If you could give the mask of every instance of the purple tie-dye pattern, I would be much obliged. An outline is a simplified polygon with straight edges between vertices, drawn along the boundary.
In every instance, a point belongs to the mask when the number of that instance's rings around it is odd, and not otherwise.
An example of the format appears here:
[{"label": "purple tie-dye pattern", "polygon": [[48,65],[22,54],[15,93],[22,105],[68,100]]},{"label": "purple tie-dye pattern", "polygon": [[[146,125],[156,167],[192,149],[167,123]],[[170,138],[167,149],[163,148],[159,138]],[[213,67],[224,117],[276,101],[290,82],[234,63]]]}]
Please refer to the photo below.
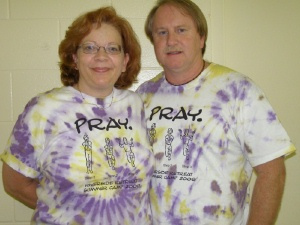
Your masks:
[{"label": "purple tie-dye pattern", "polygon": [[159,199],[162,199],[164,192],[164,190],[161,184],[158,184],[155,190],[156,193]]},{"label": "purple tie-dye pattern", "polygon": [[127,109],[128,118],[132,118],[132,107],[130,106],[128,106]]},{"label": "purple tie-dye pattern", "polygon": [[160,79],[157,81],[153,82],[149,81],[148,85],[146,86],[141,87],[140,91],[143,92],[155,93],[159,90],[161,85],[164,81],[164,80],[161,76]]},{"label": "purple tie-dye pattern", "polygon": [[242,207],[244,204],[245,198],[246,198],[248,183],[245,181],[244,181],[238,185],[233,180],[230,184],[230,188],[234,195],[238,204]]},{"label": "purple tie-dye pattern", "polygon": [[[177,165],[172,165],[174,166],[171,166],[169,170],[169,174],[176,174],[177,170]],[[169,179],[167,184],[169,185],[167,186],[172,186],[173,182],[174,184],[175,179]]]},{"label": "purple tie-dye pattern", "polygon": [[222,194],[222,191],[217,181],[215,180],[214,179],[211,183],[211,187],[212,191],[218,194],[218,195]]},{"label": "purple tie-dye pattern", "polygon": [[233,98],[236,99],[238,98],[238,88],[236,84],[236,82],[232,82],[229,86],[230,89],[232,93]]},{"label": "purple tie-dye pattern", "polygon": [[92,206],[93,206],[95,201],[96,201],[95,198],[86,199],[89,201],[85,204],[85,205],[82,210],[84,213],[89,214],[90,210],[91,212]]},{"label": "purple tie-dye pattern", "polygon": [[114,199],[110,199],[109,202],[109,207],[111,208],[112,212],[112,214],[116,214],[116,207],[114,203]]},{"label": "purple tie-dye pattern", "polygon": [[155,154],[155,159],[158,160],[162,159],[164,157],[164,153],[162,152]]},{"label": "purple tie-dye pattern", "polygon": [[[128,188],[119,192],[116,190],[116,198],[91,197],[88,193],[80,195],[81,191],[76,191],[77,187],[73,183],[76,178],[71,176],[69,180],[67,171],[73,171],[77,169],[78,164],[74,164],[72,157],[74,157],[74,145],[79,145],[78,150],[83,152],[82,144],[84,140],[78,140],[75,128],[74,130],[74,122],[68,122],[71,120],[61,121],[57,120],[57,114],[63,114],[74,121],[84,118],[88,123],[91,118],[103,117],[107,117],[107,112],[97,109],[94,117],[90,117],[86,116],[85,107],[69,107],[66,98],[61,106],[56,105],[54,113],[48,112],[45,107],[46,114],[39,110],[40,114],[47,119],[40,127],[44,134],[50,137],[57,133],[61,127],[65,131],[61,133],[61,140],[56,140],[51,144],[55,143],[56,147],[54,151],[49,152],[50,160],[43,165],[43,174],[52,178],[49,179],[39,175],[43,181],[43,186],[47,186],[52,185],[54,188],[48,191],[48,194],[56,204],[57,212],[65,210],[69,216],[74,209],[73,218],[67,218],[73,222],[90,224],[92,220],[96,224],[122,224],[124,219],[128,222],[134,224],[149,224],[148,218],[149,212],[146,190],[144,185],[145,181],[137,176],[148,174],[151,178],[153,171],[153,160],[149,151],[145,151],[146,133],[138,132],[138,136],[135,130],[123,134],[128,138],[132,135],[138,137],[139,142],[133,142],[133,151],[135,155],[135,168],[124,167],[120,166],[116,167],[116,171],[120,180],[134,179],[141,185],[138,189]],[[13,138],[13,142],[10,147],[11,154],[13,151],[15,156],[28,165],[33,162],[31,155],[36,154],[36,150],[40,151],[45,149],[35,149],[31,144],[32,132],[27,123],[23,123],[24,119],[31,110],[37,103],[36,98],[28,104],[26,109],[20,117],[19,123],[16,123],[16,127]],[[123,121],[125,120],[119,116],[127,113],[125,118],[128,119],[128,125],[137,124],[134,128],[142,126],[145,127],[142,122],[145,117],[144,110],[133,107],[127,105],[122,107],[125,111],[114,113]],[[33,218],[39,221],[43,221],[47,223],[58,221],[48,213],[49,209],[53,212],[53,206],[49,207],[45,205],[43,208],[38,209],[39,214],[35,214]],[[116,137],[110,141],[115,144],[113,145],[114,155],[118,161],[123,151],[116,151],[120,138]],[[130,100],[129,105],[133,102],[139,107],[143,104],[136,95],[135,101]],[[81,103],[80,98],[72,98],[72,103]],[[38,171],[34,163],[31,167]],[[97,146],[92,143],[91,147],[94,149]],[[98,215],[102,209],[102,218]],[[81,215],[80,211],[85,212],[85,216]],[[43,202],[37,203],[41,208]],[[102,148],[101,152],[105,154],[105,150]],[[93,164],[102,167],[100,163]],[[108,173],[105,177],[110,177],[114,180]],[[51,100],[55,99],[51,93]],[[26,151],[19,150],[26,147]],[[93,112],[94,108],[88,112]],[[30,162],[26,159],[30,157]],[[75,166],[70,166],[72,162]],[[131,175],[136,173],[136,177]],[[86,179],[91,179],[89,175]]]},{"label": "purple tie-dye pattern", "polygon": [[[101,202],[101,207],[99,213],[100,211],[100,214],[102,217],[106,215],[109,215],[109,207],[107,207],[106,203],[106,199],[103,199]],[[110,220],[109,222],[111,222]]]},{"label": "purple tie-dye pattern", "polygon": [[[98,215],[100,211],[101,203],[100,201],[96,201],[95,205],[92,207],[94,208],[89,210],[92,211],[91,214],[91,221],[94,225],[97,215],[98,217]],[[100,213],[100,214],[103,218],[104,215]]]},{"label": "purple tie-dye pattern", "polygon": [[80,215],[76,215],[74,218],[76,222],[76,223],[81,224],[85,224],[85,222],[84,218]]},{"label": "purple tie-dye pattern", "polygon": [[94,113],[94,114],[100,116],[98,117],[103,117],[107,116],[107,114],[105,110],[101,108],[97,107],[93,107],[92,110]]},{"label": "purple tie-dye pattern", "polygon": [[227,103],[230,99],[229,94],[225,91],[223,90],[221,90],[217,92],[217,97],[222,101],[220,102]]},{"label": "purple tie-dye pattern", "polygon": [[241,93],[239,95],[239,100],[243,101],[247,97],[247,93],[250,87],[251,87],[251,83],[247,80],[242,80],[241,83]]},{"label": "purple tie-dye pattern", "polygon": [[83,100],[81,96],[80,97],[76,96],[72,98],[74,99],[74,101],[78,103],[83,103]]},{"label": "purple tie-dye pattern", "polygon": [[86,116],[84,114],[80,113],[75,113],[77,119],[85,118],[86,120]]},{"label": "purple tie-dye pattern", "polygon": [[209,205],[211,206],[206,206],[203,208],[203,212],[206,214],[213,216],[218,217],[218,214],[217,214],[220,208],[220,205]]},{"label": "purple tie-dye pattern", "polygon": [[72,127],[70,123],[68,123],[64,122],[64,123],[68,129],[71,129]]},{"label": "purple tie-dye pattern", "polygon": [[[146,118],[152,118],[147,125],[149,129],[155,122],[157,136],[153,145],[153,150],[156,156],[156,171],[170,171],[170,167],[177,165],[177,172],[188,172],[194,180],[180,179],[171,181],[162,177],[153,176],[152,180],[153,198],[153,217],[156,224],[182,225],[191,224],[234,224],[242,220],[246,221],[242,214],[246,205],[248,178],[252,172],[248,159],[244,161],[241,151],[246,142],[250,147],[242,153],[248,155],[250,160],[262,152],[267,155],[271,152],[269,146],[267,151],[260,149],[258,154],[256,149],[252,149],[257,143],[248,138],[257,135],[256,126],[270,122],[275,118],[271,113],[263,118],[269,108],[268,103],[261,90],[248,78],[230,69],[212,63],[202,77],[187,85],[173,86],[166,82],[162,73],[152,80],[150,86],[155,88],[155,92],[149,92],[149,81],[139,87],[138,91],[146,104]],[[192,112],[202,108],[201,121],[190,121],[179,118],[173,124],[167,110],[176,112],[181,107]],[[165,138],[166,132],[169,128],[173,128],[172,157],[165,156]],[[189,148],[183,148],[183,144],[186,143],[183,132],[188,125],[197,131],[189,144]],[[159,106],[167,117],[160,117],[159,111],[155,116],[152,110]],[[194,217],[200,221],[194,222],[189,218]],[[188,161],[184,150],[190,153]],[[274,143],[274,139],[268,138],[269,142]],[[265,135],[260,140],[267,140]],[[245,152],[250,148],[252,153]],[[157,80],[159,85],[154,86]],[[238,175],[242,170],[244,174]]]},{"label": "purple tie-dye pattern", "polygon": [[177,146],[173,151],[174,156],[177,157],[181,155],[182,153],[182,146]]},{"label": "purple tie-dye pattern", "polygon": [[267,119],[270,123],[276,120],[277,119],[276,115],[273,111],[269,111],[267,112],[268,116]]}]

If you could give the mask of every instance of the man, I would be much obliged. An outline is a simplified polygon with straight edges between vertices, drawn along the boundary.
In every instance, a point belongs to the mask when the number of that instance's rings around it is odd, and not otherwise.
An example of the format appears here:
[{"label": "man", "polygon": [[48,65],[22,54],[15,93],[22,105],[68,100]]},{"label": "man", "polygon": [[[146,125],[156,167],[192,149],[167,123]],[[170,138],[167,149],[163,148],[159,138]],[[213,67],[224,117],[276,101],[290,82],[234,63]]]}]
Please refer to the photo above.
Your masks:
[{"label": "man", "polygon": [[[284,156],[295,151],[294,147],[272,108],[263,93],[249,78],[230,69],[204,60],[202,56],[205,52],[207,32],[207,24],[203,14],[196,4],[189,0],[159,0],[148,16],[145,26],[145,30],[148,37],[153,44],[157,59],[164,71],[140,86],[137,91],[142,97],[146,108],[147,126],[149,130],[155,125],[155,136],[152,143],[156,161],[151,187],[151,199],[154,224],[186,225],[205,224],[216,224],[220,225],[237,224],[259,225],[274,224],[278,213],[285,183],[285,173]],[[257,177],[250,206],[248,197],[248,186],[253,170],[257,173]],[[165,155],[166,136],[171,128],[173,139],[168,148],[172,149],[171,155]]]}]

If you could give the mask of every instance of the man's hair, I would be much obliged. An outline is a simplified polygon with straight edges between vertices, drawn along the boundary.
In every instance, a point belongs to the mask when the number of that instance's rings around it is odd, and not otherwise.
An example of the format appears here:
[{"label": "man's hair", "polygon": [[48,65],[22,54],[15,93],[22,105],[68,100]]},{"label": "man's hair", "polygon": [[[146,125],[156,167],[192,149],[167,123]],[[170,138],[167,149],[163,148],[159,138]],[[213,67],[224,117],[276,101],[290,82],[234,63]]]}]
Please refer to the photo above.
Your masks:
[{"label": "man's hair", "polygon": [[179,9],[183,14],[191,17],[191,18],[194,22],[200,37],[204,37],[204,46],[202,50],[202,55],[204,55],[206,48],[206,42],[208,33],[207,22],[204,15],[200,9],[195,3],[190,0],[158,0],[155,5],[151,10],[146,20],[144,29],[146,34],[148,38],[151,42],[153,45],[153,29],[152,31],[154,17],[159,7],[163,5],[171,5]]},{"label": "man's hair", "polygon": [[71,86],[78,83],[80,74],[76,67],[73,56],[77,51],[82,39],[90,33],[92,29],[99,28],[103,23],[111,25],[117,29],[121,36],[124,53],[129,55],[129,61],[127,65],[126,71],[121,74],[114,86],[120,89],[125,89],[131,86],[135,82],[137,82],[137,77],[141,67],[141,48],[138,39],[129,22],[124,18],[118,15],[113,7],[103,7],[96,10],[88,12],[78,17],[71,25],[66,32],[65,37],[61,42],[59,46],[59,53],[60,61],[59,63],[61,75],[61,80],[64,86]]}]

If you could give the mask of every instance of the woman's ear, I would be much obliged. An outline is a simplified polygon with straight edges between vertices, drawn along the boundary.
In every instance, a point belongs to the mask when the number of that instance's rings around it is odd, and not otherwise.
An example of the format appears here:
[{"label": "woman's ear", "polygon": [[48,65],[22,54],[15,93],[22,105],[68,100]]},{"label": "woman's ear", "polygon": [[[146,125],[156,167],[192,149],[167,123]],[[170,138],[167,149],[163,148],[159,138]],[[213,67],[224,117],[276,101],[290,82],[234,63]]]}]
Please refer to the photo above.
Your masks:
[{"label": "woman's ear", "polygon": [[78,70],[77,64],[78,62],[78,58],[76,54],[73,54],[72,57],[75,65],[75,69]]},{"label": "woman's ear", "polygon": [[76,63],[77,65],[78,59],[78,58],[76,54],[73,54],[72,56],[74,63]]},{"label": "woman's ear", "polygon": [[128,53],[126,53],[124,57],[123,68],[122,67],[122,72],[126,72],[127,66],[128,61],[129,63],[129,58],[130,58]]}]

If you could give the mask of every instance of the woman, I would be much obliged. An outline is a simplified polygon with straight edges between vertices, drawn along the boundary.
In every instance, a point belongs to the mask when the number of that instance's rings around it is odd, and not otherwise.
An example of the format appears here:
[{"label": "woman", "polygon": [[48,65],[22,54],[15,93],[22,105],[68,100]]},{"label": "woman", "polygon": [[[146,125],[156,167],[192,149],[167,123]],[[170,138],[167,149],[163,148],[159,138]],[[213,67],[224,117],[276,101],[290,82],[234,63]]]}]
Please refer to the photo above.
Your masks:
[{"label": "woman", "polygon": [[117,15],[113,7],[105,7],[85,14],[76,19],[68,29],[65,36],[59,47],[61,78],[64,87],[54,89],[37,96],[30,101],[16,123],[4,153],[1,157],[3,161],[3,182],[6,191],[21,202],[35,210],[31,223],[47,224],[151,224],[150,211],[148,197],[148,188],[153,169],[153,156],[146,137],[143,103],[135,93],[125,89],[131,86],[136,80],[140,67],[141,48],[129,23],[123,18]]}]

